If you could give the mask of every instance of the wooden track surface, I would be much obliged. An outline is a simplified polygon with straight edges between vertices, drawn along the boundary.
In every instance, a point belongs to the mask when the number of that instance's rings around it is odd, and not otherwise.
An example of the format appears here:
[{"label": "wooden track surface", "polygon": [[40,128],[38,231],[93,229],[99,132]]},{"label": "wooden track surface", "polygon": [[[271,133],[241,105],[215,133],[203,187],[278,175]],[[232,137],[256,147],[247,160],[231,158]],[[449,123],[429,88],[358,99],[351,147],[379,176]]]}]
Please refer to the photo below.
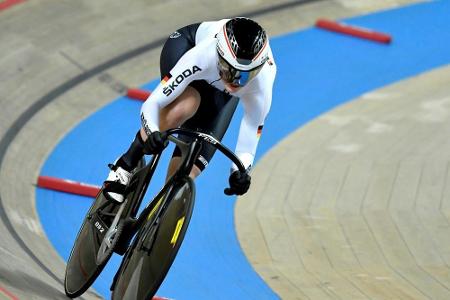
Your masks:
[{"label": "wooden track surface", "polygon": [[373,92],[329,112],[290,135],[264,157],[256,167],[254,180],[259,183],[252,194],[241,198],[236,208],[236,222],[239,239],[246,254],[256,269],[270,285],[284,299],[450,299],[449,261],[450,257],[450,194],[449,184],[450,132],[450,86],[450,67],[445,67]]},{"label": "wooden track surface", "polygon": [[[47,156],[62,137],[81,120],[121,94],[127,86],[135,87],[159,76],[158,65],[160,47],[157,42],[174,30],[189,23],[257,12],[253,17],[273,36],[313,25],[318,17],[343,18],[414,2],[405,0],[370,0],[365,1],[325,0],[273,9],[288,1],[205,1],[201,0],[179,1],[137,1],[127,2],[115,0],[71,1],[29,0],[0,12],[0,106],[0,219],[0,286],[21,299],[64,299],[62,284],[64,263],[48,241],[40,225],[34,204],[35,183],[41,167]],[[309,241],[311,247],[317,247],[322,256],[313,258],[308,249],[288,243],[288,235],[281,240],[289,247],[282,251],[276,243],[270,244],[271,251],[280,256],[277,275],[272,275],[270,268],[261,262],[268,262],[269,250],[263,247],[257,255],[262,259],[256,262],[251,254],[251,260],[262,275],[278,276],[276,289],[292,289],[298,281],[304,285],[299,295],[336,295],[340,289],[349,288],[346,295],[363,295],[350,273],[351,268],[335,272],[333,267],[316,271],[310,270],[321,265],[321,259],[331,259],[325,250],[330,244],[317,244],[313,242],[320,237],[316,231]],[[325,181],[318,181],[300,174],[298,179],[306,188],[298,187],[299,191],[313,193],[314,185],[325,185],[341,175],[338,171],[348,169],[345,158],[320,162],[324,165],[306,164],[302,166]],[[300,218],[295,221],[306,226],[317,226],[316,213],[325,211],[323,226],[333,226],[338,215],[329,210],[330,205],[321,193],[332,193],[331,187],[302,200],[303,208],[311,210],[310,217]],[[262,202],[258,206],[258,214],[270,216],[264,226],[266,234],[276,238],[279,232],[277,219],[284,209]],[[292,278],[282,277],[292,267],[286,254],[298,257],[298,250],[312,257],[308,265],[296,272]],[[92,73],[99,66],[111,60],[153,42],[157,46],[116,64],[106,65],[100,72]],[[338,198],[341,211],[355,222],[374,222],[383,217],[384,209],[378,209],[381,215],[369,214],[364,220],[346,210],[346,203]],[[345,248],[340,255],[339,263],[356,269],[352,253],[360,248]],[[391,275],[408,288],[413,278],[406,277],[389,265],[387,275],[379,274],[380,279]],[[375,197],[391,183],[380,177],[372,180],[371,197]],[[239,235],[247,240],[262,235],[262,230],[253,232],[238,224]],[[438,282],[443,282],[445,275],[438,267],[434,272],[441,274],[439,278],[431,281],[438,286],[436,293],[445,290]],[[372,252],[382,261],[396,253],[384,253],[376,246]],[[345,237],[339,232],[328,234],[336,246]],[[389,174],[395,166],[379,165],[380,171]],[[294,236],[307,229],[293,223]],[[414,164],[407,164],[397,168],[407,174]],[[432,237],[436,238],[446,233],[445,228],[440,228]],[[366,231],[347,232],[348,236],[366,235]],[[360,282],[368,282],[369,275],[357,277]],[[96,295],[90,292],[83,299],[97,299]],[[446,172],[441,169],[429,168],[427,172]],[[325,167],[329,164],[336,164],[335,172]],[[400,212],[392,215],[402,220],[405,216]],[[387,280],[379,280],[383,287],[391,283]],[[402,237],[397,235],[383,237],[389,240]],[[442,214],[435,225],[448,218]],[[269,180],[279,180],[281,184],[289,184],[278,177]],[[354,167],[371,169],[371,164]],[[343,284],[335,287],[332,278]],[[395,207],[397,199],[388,203]],[[314,274],[312,281],[305,274]],[[319,284],[323,287],[317,290],[315,284]],[[424,205],[422,200],[415,205]],[[0,297],[9,297],[0,292]]]}]

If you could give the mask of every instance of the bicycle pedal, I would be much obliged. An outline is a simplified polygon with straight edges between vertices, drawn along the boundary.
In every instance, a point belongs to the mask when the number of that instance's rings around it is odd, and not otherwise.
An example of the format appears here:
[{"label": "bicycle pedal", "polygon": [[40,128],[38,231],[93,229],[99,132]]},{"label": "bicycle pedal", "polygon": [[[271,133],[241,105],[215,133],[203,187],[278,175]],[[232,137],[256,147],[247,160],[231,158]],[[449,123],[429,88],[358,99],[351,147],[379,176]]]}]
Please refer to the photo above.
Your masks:
[{"label": "bicycle pedal", "polygon": [[131,242],[132,238],[135,235],[124,233],[126,232],[122,232],[113,250],[116,253],[122,256],[123,255],[125,254]]},{"label": "bicycle pedal", "polygon": [[123,230],[120,236],[114,249],[114,252],[120,255],[124,255],[128,248],[134,235],[135,235],[135,228],[134,226],[138,220],[130,217],[124,220],[123,219],[124,225]]},{"label": "bicycle pedal", "polygon": [[124,222],[125,226],[130,226],[131,224],[131,226],[135,224],[137,221],[137,219],[132,217],[128,217],[124,219]]}]

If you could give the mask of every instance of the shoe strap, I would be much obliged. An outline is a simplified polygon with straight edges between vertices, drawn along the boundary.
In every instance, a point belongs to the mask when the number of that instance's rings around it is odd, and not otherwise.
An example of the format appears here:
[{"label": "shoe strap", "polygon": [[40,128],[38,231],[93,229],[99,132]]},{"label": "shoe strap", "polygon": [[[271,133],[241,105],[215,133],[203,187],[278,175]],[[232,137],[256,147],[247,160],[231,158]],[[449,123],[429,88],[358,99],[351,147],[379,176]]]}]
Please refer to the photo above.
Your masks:
[{"label": "shoe strap", "polygon": [[103,190],[104,194],[106,193],[113,192],[111,193],[125,194],[125,193],[127,186],[118,182],[114,181],[105,181],[104,184]]}]

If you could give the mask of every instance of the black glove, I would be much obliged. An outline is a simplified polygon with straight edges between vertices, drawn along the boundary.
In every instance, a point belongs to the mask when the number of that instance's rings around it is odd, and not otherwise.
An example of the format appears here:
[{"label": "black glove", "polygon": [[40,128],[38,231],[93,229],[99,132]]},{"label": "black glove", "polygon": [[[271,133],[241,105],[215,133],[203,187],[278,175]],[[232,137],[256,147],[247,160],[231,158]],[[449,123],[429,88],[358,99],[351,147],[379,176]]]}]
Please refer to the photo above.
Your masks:
[{"label": "black glove", "polygon": [[147,154],[156,154],[162,152],[167,145],[168,145],[168,141],[167,139],[161,132],[157,131],[153,131],[148,137],[144,145],[144,152]]},{"label": "black glove", "polygon": [[243,172],[236,170],[238,171],[235,171],[230,175],[229,180],[230,188],[225,189],[225,191],[224,191],[226,195],[241,195],[245,194],[248,190],[250,186],[251,182],[251,177],[247,172]]}]

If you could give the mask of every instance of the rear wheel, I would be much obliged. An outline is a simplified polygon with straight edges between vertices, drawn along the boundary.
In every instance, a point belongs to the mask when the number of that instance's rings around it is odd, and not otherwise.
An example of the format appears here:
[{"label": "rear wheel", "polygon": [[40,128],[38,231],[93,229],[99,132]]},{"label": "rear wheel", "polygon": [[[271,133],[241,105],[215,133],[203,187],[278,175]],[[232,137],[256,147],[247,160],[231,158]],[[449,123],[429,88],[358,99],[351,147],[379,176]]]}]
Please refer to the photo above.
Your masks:
[{"label": "rear wheel", "polygon": [[96,279],[106,264],[113,253],[113,249],[123,229],[123,223],[120,219],[125,203],[119,205],[112,203],[104,197],[102,192],[100,192],[91,208],[86,216],[76,239],[67,263],[64,283],[66,295],[73,298],[78,296],[85,292]]},{"label": "rear wheel", "polygon": [[[101,189],[88,212],[76,237],[66,268],[64,284],[66,295],[72,298],[78,297],[86,291],[92,284],[101,272],[109,260],[118,241],[124,229],[126,222],[124,219],[124,211],[127,206],[128,199],[119,205],[106,199]],[[144,167],[146,161],[142,159],[138,164],[138,168]]]},{"label": "rear wheel", "polygon": [[[194,185],[192,181],[188,176],[178,181],[162,195],[155,207],[147,217],[147,221],[139,231],[124,259],[116,275],[115,282],[112,288],[112,299],[151,299],[157,291],[172,264],[184,238],[192,213],[194,202]],[[159,205],[162,205],[161,210]]]}]

